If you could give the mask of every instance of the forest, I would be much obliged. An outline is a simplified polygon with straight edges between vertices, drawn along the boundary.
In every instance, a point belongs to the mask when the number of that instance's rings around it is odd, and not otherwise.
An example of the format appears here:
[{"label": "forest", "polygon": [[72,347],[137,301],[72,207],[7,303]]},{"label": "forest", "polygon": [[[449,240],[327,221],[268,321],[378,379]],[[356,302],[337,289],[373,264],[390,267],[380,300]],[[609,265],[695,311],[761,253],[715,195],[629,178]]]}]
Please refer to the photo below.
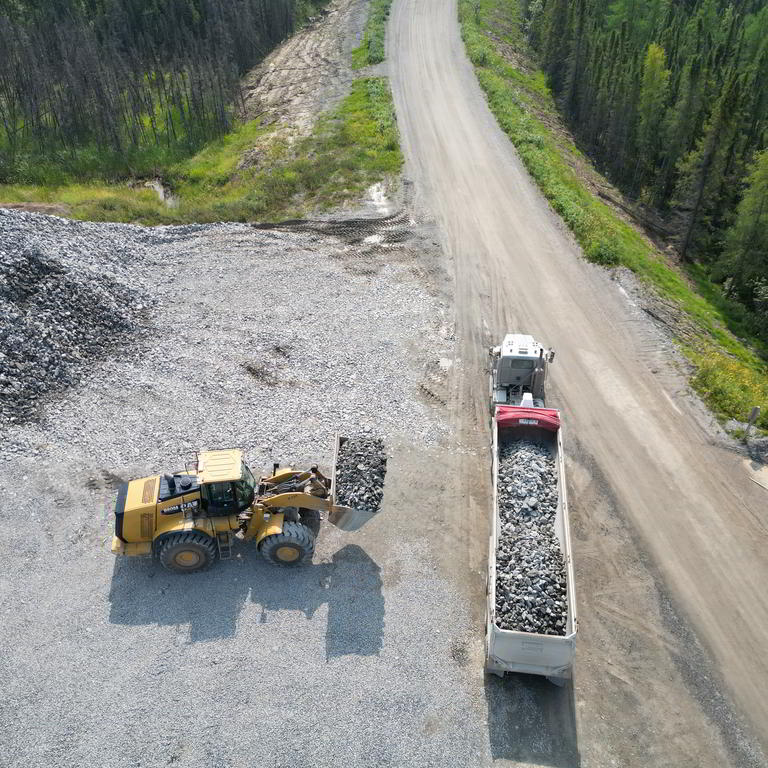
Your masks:
[{"label": "forest", "polygon": [[317,8],[325,4],[325,0],[0,0],[0,182],[62,183],[75,178],[120,178],[186,155],[230,129],[238,106],[240,77]]},{"label": "forest", "polygon": [[682,261],[701,271],[742,307],[746,328],[768,342],[768,3],[763,0],[738,0],[727,3],[720,0],[527,0],[523,6],[526,33],[546,72],[559,107],[578,142],[602,170],[627,196],[662,215],[673,235]]}]

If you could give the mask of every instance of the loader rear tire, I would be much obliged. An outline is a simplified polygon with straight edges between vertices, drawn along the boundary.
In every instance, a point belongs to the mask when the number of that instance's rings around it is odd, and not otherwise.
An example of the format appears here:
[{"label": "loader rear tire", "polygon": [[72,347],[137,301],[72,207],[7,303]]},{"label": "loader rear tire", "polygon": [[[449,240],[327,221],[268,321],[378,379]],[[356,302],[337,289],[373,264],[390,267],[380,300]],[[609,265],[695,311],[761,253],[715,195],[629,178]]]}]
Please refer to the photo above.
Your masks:
[{"label": "loader rear tire", "polygon": [[163,566],[169,570],[181,573],[190,573],[205,569],[212,563],[216,555],[216,545],[212,538],[200,533],[190,532],[185,532],[171,535],[161,542],[159,554],[159,559]]},{"label": "loader rear tire", "polygon": [[312,531],[306,526],[300,523],[285,522],[281,533],[271,535],[262,540],[259,546],[259,550],[264,558],[271,563],[286,567],[299,565],[311,558],[314,552],[315,537]]}]

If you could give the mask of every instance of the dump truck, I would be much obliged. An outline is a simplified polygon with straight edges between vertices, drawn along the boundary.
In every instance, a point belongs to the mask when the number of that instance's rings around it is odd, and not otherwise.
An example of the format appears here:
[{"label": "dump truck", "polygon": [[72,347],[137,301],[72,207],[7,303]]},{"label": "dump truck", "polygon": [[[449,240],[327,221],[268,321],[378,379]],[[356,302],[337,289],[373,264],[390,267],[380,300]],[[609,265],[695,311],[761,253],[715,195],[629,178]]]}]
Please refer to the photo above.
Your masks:
[{"label": "dump truck", "polygon": [[114,555],[155,557],[169,570],[188,574],[206,568],[216,559],[228,559],[235,540],[253,541],[263,557],[275,565],[296,566],[311,558],[324,511],[329,522],[345,531],[357,530],[374,516],[374,511],[343,506],[336,503],[336,462],[347,437],[337,436],[332,474],[328,478],[314,465],[305,470],[273,466],[271,475],[257,480],[238,449],[215,450],[196,453],[183,470],[135,479],[120,486],[115,507],[115,532],[111,543]]},{"label": "dump truck", "polygon": [[[509,333],[501,346],[491,348],[492,465],[493,499],[487,582],[486,671],[502,676],[508,671],[541,675],[560,685],[570,677],[577,629],[577,621],[560,412],[545,405],[546,368],[555,355],[528,336]],[[500,584],[510,597],[496,600]],[[518,452],[529,462],[530,470],[517,457]],[[509,611],[502,617],[500,603]],[[537,547],[547,551],[537,555]],[[545,495],[544,499],[527,494]],[[552,572],[542,573],[550,565]]]}]

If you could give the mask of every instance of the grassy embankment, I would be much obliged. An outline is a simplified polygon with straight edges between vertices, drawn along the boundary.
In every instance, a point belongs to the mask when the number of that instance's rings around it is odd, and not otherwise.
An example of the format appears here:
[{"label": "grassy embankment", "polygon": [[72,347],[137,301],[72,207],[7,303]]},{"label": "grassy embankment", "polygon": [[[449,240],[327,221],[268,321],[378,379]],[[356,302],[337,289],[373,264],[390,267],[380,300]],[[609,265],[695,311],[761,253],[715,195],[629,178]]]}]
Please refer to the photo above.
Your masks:
[{"label": "grassy embankment", "polygon": [[366,24],[361,45],[352,51],[352,66],[357,69],[382,62],[385,58],[385,33],[392,0],[372,0],[368,18]]},{"label": "grassy embankment", "polygon": [[[363,78],[354,82],[350,93],[338,108],[321,116],[311,135],[288,147],[281,142],[264,141],[271,129],[256,120],[240,124],[229,134],[208,144],[196,154],[157,171],[179,201],[178,207],[170,208],[160,201],[153,190],[128,183],[79,183],[76,168],[56,184],[30,185],[0,185],[0,202],[40,202],[66,204],[73,218],[101,221],[140,222],[146,224],[167,224],[226,220],[243,221],[298,217],[316,209],[327,209],[359,196],[367,186],[400,169],[402,161],[393,106],[387,80],[383,78]],[[245,152],[264,145],[264,152],[253,167],[242,169],[237,167]]]},{"label": "grassy embankment", "polygon": [[659,294],[686,315],[697,331],[694,338],[681,339],[681,348],[697,369],[691,383],[719,419],[734,418],[743,421],[753,405],[763,406],[759,426],[768,429],[768,368],[751,346],[765,353],[754,338],[743,343],[729,331],[744,336],[737,307],[726,300],[717,287],[707,282],[700,272],[683,273],[653,248],[648,241],[591,192],[566,159],[582,164],[588,162],[576,146],[550,127],[558,122],[556,107],[544,74],[536,69],[522,70],[503,58],[501,51],[506,47],[528,56],[516,2],[508,0],[459,0],[461,30],[467,51],[493,113],[547,199],[570,228],[590,261],[607,266],[623,265],[653,286]]}]

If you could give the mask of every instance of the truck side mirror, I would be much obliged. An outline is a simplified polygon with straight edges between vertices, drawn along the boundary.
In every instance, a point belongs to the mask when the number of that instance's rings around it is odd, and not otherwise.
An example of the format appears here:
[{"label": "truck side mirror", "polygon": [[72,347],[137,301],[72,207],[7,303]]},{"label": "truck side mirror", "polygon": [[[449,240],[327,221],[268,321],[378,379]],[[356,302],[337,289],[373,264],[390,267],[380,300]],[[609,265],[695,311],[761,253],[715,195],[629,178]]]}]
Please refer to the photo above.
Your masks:
[{"label": "truck side mirror", "polygon": [[555,351],[551,348],[548,353],[548,362],[552,363],[554,361],[555,357]]}]

